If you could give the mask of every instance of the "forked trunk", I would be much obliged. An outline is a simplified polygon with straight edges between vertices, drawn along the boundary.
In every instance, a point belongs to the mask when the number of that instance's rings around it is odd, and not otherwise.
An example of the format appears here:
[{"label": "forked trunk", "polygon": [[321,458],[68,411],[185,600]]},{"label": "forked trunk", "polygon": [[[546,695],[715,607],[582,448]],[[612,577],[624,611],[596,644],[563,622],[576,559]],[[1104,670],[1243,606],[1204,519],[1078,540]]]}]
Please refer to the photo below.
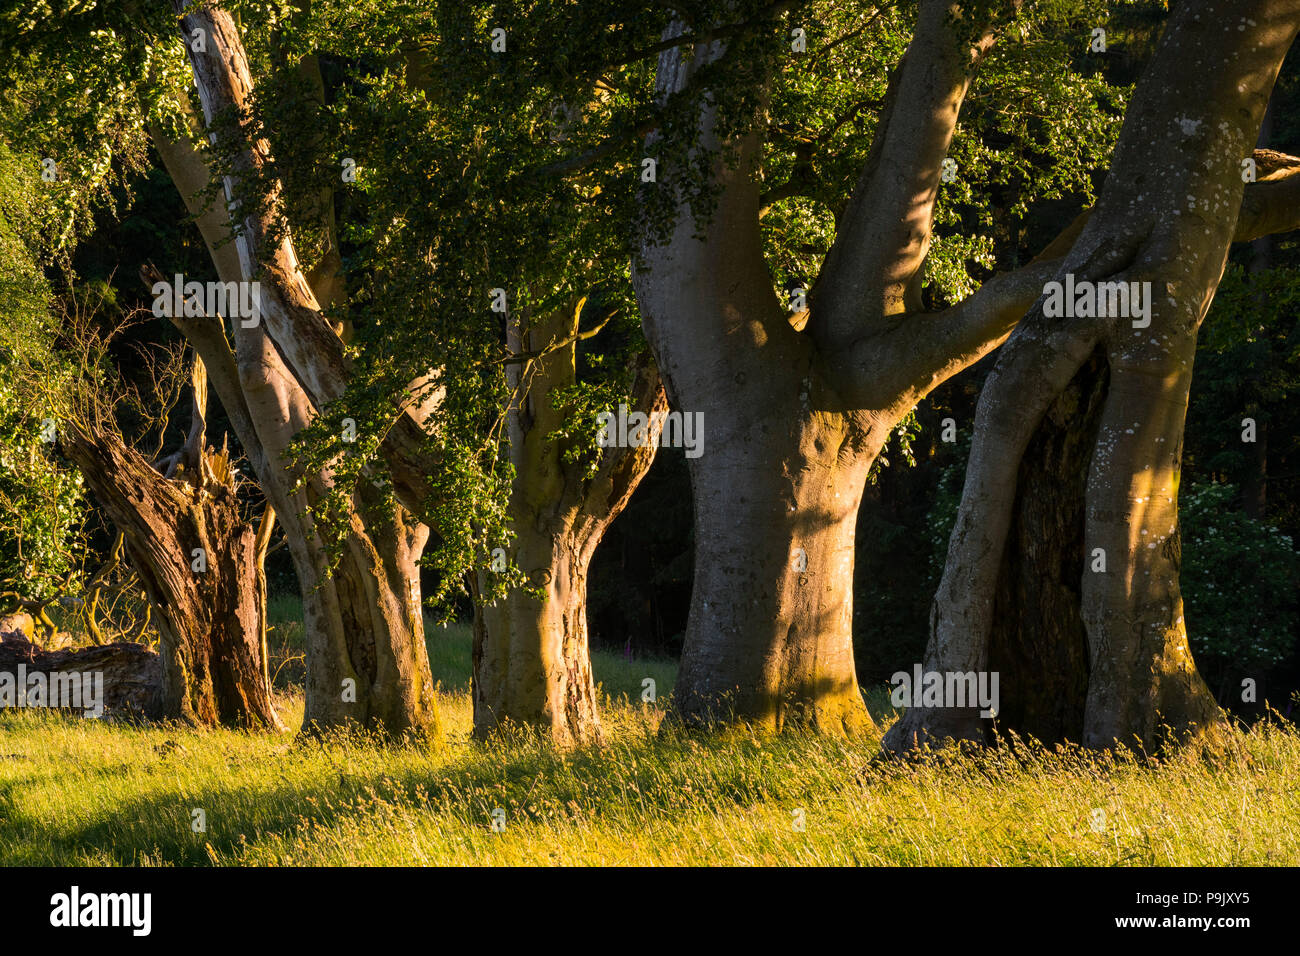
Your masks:
[{"label": "forked trunk", "polygon": [[484,739],[511,725],[534,728],[561,748],[601,742],[602,738],[590,660],[586,610],[588,568],[602,537],[651,466],[667,405],[663,388],[649,355],[638,356],[631,369],[630,409],[648,416],[644,442],[636,446],[599,448],[592,473],[583,462],[566,461],[570,445],[553,434],[564,421],[553,400],[559,389],[573,384],[576,373],[576,340],[585,299],[576,299],[560,310],[526,323],[512,316],[508,324],[508,346],[514,354],[539,353],[534,361],[513,364],[508,373],[516,397],[508,413],[509,456],[516,470],[508,510],[514,536],[509,561],[526,579],[525,586],[512,588],[497,602],[485,605],[483,598],[491,591],[493,570],[480,570],[476,584],[473,689],[475,738]]},{"label": "forked trunk", "polygon": [[[1279,65],[1300,25],[1297,0],[1199,0],[1178,7],[1127,115],[1106,189],[1057,276],[1084,295],[1049,318],[1041,302],[1014,332],[981,396],[974,446],[942,584],[936,597],[926,669],[947,672],[1013,667],[1002,683],[1013,725],[1050,739],[1076,734],[1090,747],[1150,747],[1203,734],[1218,724],[1222,715],[1190,657],[1179,584],[1180,550],[1177,504],[1183,429],[1197,333],[1222,274],[1230,241],[1254,238],[1263,230],[1294,227],[1297,203],[1280,182],[1271,202],[1243,201],[1242,160],[1249,155]],[[930,739],[986,737],[989,727],[967,708],[914,707],[890,730],[885,746],[903,750]],[[1090,291],[1105,281],[1113,291],[1108,309],[1083,307]],[[1079,713],[1080,630],[1087,648],[1086,695]],[[1225,29],[1232,16],[1251,23],[1251,31]],[[1007,598],[1037,596],[1047,598],[1028,608]],[[1040,580],[1026,585],[1029,559]],[[1026,549],[1024,538],[1046,530]],[[1008,550],[1027,550],[1008,561]],[[1074,668],[1065,680],[1056,670]]]},{"label": "forked trunk", "polygon": [[[294,465],[293,442],[324,406],[344,393],[349,375],[342,340],[320,309],[280,215],[279,182],[271,176],[271,194],[259,202],[240,198],[240,187],[270,169],[269,145],[243,124],[254,87],[248,59],[232,16],[215,4],[198,7],[173,0],[183,36],[204,35],[204,46],[186,45],[210,137],[228,164],[222,178],[228,215],[241,226],[227,244],[230,222],[213,203],[214,215],[198,219],[224,281],[260,282],[256,316],[231,323],[234,348],[227,340],[221,323],[173,316],[173,320],[208,363],[216,387],[266,495],[278,515],[293,556],[303,596],[308,668],[304,730],[356,723],[392,734],[437,730],[433,688],[424,641],[417,564],[429,531],[363,480],[331,509],[344,527],[326,532],[316,526],[315,509],[325,506],[335,479],[328,467],[304,476]],[[204,156],[163,144],[169,167],[187,172],[176,180],[188,204],[200,199],[189,188],[209,179]],[[241,122],[218,137],[213,131],[233,115]],[[419,428],[405,416],[393,432]],[[334,541],[336,561],[325,541]],[[238,259],[220,251],[234,248]],[[411,441],[422,444],[422,431]]]}]

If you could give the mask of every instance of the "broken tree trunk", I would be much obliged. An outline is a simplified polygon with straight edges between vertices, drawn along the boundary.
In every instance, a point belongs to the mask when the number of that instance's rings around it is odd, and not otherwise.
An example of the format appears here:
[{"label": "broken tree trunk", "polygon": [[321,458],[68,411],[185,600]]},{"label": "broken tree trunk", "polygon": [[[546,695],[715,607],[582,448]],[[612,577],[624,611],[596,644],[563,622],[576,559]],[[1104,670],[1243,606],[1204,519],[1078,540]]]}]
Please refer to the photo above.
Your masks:
[{"label": "broken tree trunk", "polygon": [[159,714],[195,723],[283,728],[274,708],[262,655],[265,596],[259,581],[256,556],[257,530],[242,517],[227,456],[205,448],[192,459],[198,471],[175,465],[176,478],[163,477],[148,460],[111,435],[92,435],[75,426],[67,429],[66,452],[81,470],[91,490],[125,538],[127,553],[148,596],[160,634],[163,672]]},{"label": "broken tree trunk", "polygon": [[[154,719],[163,717],[163,667],[161,657],[140,643],[117,642],[86,649],[47,651],[31,643],[20,633],[0,633],[0,707],[31,706],[53,706],[81,711],[88,716],[139,717]],[[33,692],[42,679],[33,680],[33,675],[42,675],[44,687],[39,697]]]}]

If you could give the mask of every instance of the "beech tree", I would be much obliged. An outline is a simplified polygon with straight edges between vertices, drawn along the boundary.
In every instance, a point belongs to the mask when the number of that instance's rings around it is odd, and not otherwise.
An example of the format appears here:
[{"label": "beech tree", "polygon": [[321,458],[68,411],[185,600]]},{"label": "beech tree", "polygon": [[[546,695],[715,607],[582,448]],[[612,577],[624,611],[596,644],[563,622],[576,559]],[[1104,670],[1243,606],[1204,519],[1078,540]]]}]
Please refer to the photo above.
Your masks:
[{"label": "beech tree", "polygon": [[[930,390],[999,346],[1060,265],[1055,249],[1022,268],[997,274],[948,309],[926,310],[922,292],[944,171],[963,102],[979,68],[1007,31],[1042,29],[1015,5],[967,5],[921,0],[907,51],[891,72],[870,146],[804,308],[792,316],[773,290],[761,234],[763,125],[720,110],[721,95],[701,97],[692,117],[684,162],[709,171],[714,203],[701,210],[682,176],[667,186],[676,213],[665,235],[644,220],[635,276],[648,337],[673,400],[702,412],[709,423],[710,452],[691,467],[696,513],[696,577],[676,704],[688,721],[736,717],[774,730],[793,720],[833,732],[857,732],[870,724],[855,674],[852,638],[852,575],[855,520],[866,476],[895,428]],[[666,28],[657,74],[659,102],[667,104],[710,68],[723,66],[735,41],[677,19]],[[763,116],[767,76],[759,71],[739,104]],[[785,6],[760,9],[765,20]]]},{"label": "beech tree", "polygon": [[[870,150],[859,164],[847,203],[836,207],[832,238],[805,300],[800,287],[786,302],[774,287],[773,244],[765,243],[764,218],[782,198],[816,192],[816,135],[805,135],[784,182],[775,177],[772,142],[792,119],[774,113],[783,100],[782,66],[810,35],[805,4],[722,3],[675,8],[658,41],[640,49],[659,53],[654,104],[643,123],[626,123],[614,133],[649,132],[644,154],[658,159],[658,183],[640,192],[634,275],[644,326],[673,404],[705,414],[710,451],[691,467],[696,513],[696,580],[675,705],[692,722],[734,717],[774,729],[793,719],[832,731],[851,731],[869,724],[853,668],[851,617],[853,530],[864,480],[892,432],[931,389],[999,347],[1052,281],[1068,273],[1082,219],[1027,264],[996,272],[969,295],[937,296],[925,286],[945,271],[934,259],[946,184],[955,180],[958,120],[977,76],[996,83],[999,72],[1046,67],[1070,82],[1072,58],[1048,40],[1072,29],[1076,51],[1087,49],[1105,12],[1094,4],[964,4],[921,0],[904,54],[892,66],[887,91],[854,105],[851,116],[875,111]],[[1151,706],[1128,699],[1147,659],[1127,648],[1109,667],[1126,675],[1088,683],[1100,730],[1083,736],[1101,746],[1136,730],[1149,737],[1155,709],[1184,725],[1210,720],[1189,655],[1171,642],[1179,673]],[[968,649],[966,655],[930,655],[938,670],[983,670],[987,659],[970,653],[973,619],[991,627],[991,583],[972,586],[952,563],[936,612],[936,638]],[[1006,385],[1001,406],[985,401],[971,479],[991,482],[985,494],[1009,494],[1017,455],[996,440],[1024,382]],[[1136,577],[1122,573],[1092,580],[1089,604],[1097,628],[1112,629],[1123,600],[1173,607],[1164,590],[1121,598]],[[959,534],[996,570],[1002,531],[994,518],[963,513]],[[1066,658],[1062,680],[1078,680],[1084,659],[1041,647],[1034,667]],[[1105,478],[1120,487],[1160,459],[1137,457]],[[1149,141],[1162,141],[1165,129],[1151,111],[1129,119]],[[1208,65],[1200,67],[1226,89],[1246,66]],[[614,134],[568,164],[596,161],[618,148]],[[1145,188],[1128,197],[1152,219],[1157,192]],[[1171,426],[1160,433],[1166,470],[1178,447]],[[847,43],[881,23],[885,8],[872,10]],[[1065,128],[1084,142],[1100,141],[1087,122]],[[1128,553],[1117,538],[1092,542],[1116,557]],[[1050,621],[1056,605],[1050,600],[1023,611]],[[928,712],[917,710],[895,733],[897,740]],[[1079,84],[1073,87],[1122,104],[1122,97]],[[1037,565],[1032,554],[1018,558],[1027,577]],[[1263,181],[1246,189],[1249,202],[1268,188]],[[1241,20],[1243,33],[1270,19]],[[1017,694],[1032,692],[1017,671]],[[831,133],[847,121],[840,115],[827,124]],[[1165,44],[1193,41],[1177,31]],[[1213,290],[1203,276],[1195,295]],[[844,45],[830,40],[816,55]],[[1016,626],[1013,612],[997,626]],[[1088,663],[1101,666],[1104,648]]]},{"label": "beech tree", "polygon": [[[406,396],[382,437],[390,459],[362,480],[338,467],[346,452],[339,432],[324,460],[301,461],[293,444],[327,403],[343,394],[351,372],[339,330],[325,315],[308,277],[315,277],[323,300],[333,296],[335,274],[301,267],[268,142],[251,118],[256,90],[249,56],[232,16],[221,7],[135,3],[51,22],[39,16],[13,26],[26,75],[38,77],[27,93],[36,107],[21,134],[72,154],[89,138],[91,154],[113,156],[116,143],[101,133],[106,127],[149,135],[203,235],[220,281],[261,288],[254,321],[198,313],[170,316],[198,354],[255,476],[282,526],[302,589],[307,646],[306,727],[356,722],[395,733],[436,727],[416,565],[429,531],[393,498],[425,499],[432,469],[422,458],[428,437],[421,426],[422,405]],[[265,28],[258,36],[263,57],[276,38]],[[54,102],[63,126],[41,122]],[[76,165],[67,160],[68,178],[76,178]],[[83,88],[101,95],[88,103]],[[77,92],[59,86],[64,75]]]},{"label": "beech tree", "polygon": [[[276,202],[274,181],[269,194],[254,202],[247,185],[267,169],[267,145],[244,127],[254,86],[247,56],[233,19],[223,9],[173,4],[189,57],[207,128],[226,132],[213,134],[229,166],[221,178],[231,226],[223,233],[206,238],[214,248],[230,237],[238,254],[238,281],[261,283],[259,324],[232,323],[233,346],[219,329],[184,320],[177,323],[203,357],[230,418],[237,428],[263,489],[284,526],[302,590],[308,646],[306,726],[356,722],[384,727],[389,733],[437,728],[426,650],[417,563],[428,537],[428,528],[368,482],[359,482],[343,498],[341,545],[334,561],[313,510],[334,488],[330,469],[304,474],[292,464],[291,442],[326,402],[343,394],[348,374],[341,341],[306,280]],[[403,411],[402,424],[417,432],[420,424]]]},{"label": "beech tree", "polygon": [[[508,504],[512,544],[497,555],[523,572],[523,580],[495,602],[481,602],[476,610],[473,658],[475,733],[482,738],[506,723],[539,728],[560,746],[601,740],[587,636],[586,579],[591,559],[611,521],[621,512],[653,459],[666,408],[664,392],[652,365],[644,360],[632,371],[631,408],[649,417],[645,444],[590,453],[590,428],[578,428],[574,436],[565,435],[574,413],[562,405],[563,390],[574,387],[581,300],[538,321],[510,321],[509,343],[517,357],[529,352],[540,353],[532,363],[512,363],[509,378],[518,399],[507,408],[508,451],[515,475]],[[486,593],[490,568],[479,572],[478,595]]]},{"label": "beech tree", "polygon": [[[1168,732],[1180,738],[1214,729],[1220,710],[1192,661],[1180,592],[1179,470],[1195,340],[1225,267],[1229,244],[1300,227],[1300,159],[1254,148],[1274,81],[1300,25],[1300,5],[1282,0],[1241,3],[1189,0],[1175,9],[1128,112],[1102,197],[1072,240],[1057,275],[1082,283],[1150,283],[1149,314],[1049,316],[1039,300],[1013,334],[981,396],[966,484],[935,606],[925,668],[942,672],[1010,668],[1014,725],[1047,739],[1071,738],[1092,746],[1157,744]],[[984,739],[989,732],[972,709],[915,708],[893,728],[885,744],[899,749],[946,737]]]}]

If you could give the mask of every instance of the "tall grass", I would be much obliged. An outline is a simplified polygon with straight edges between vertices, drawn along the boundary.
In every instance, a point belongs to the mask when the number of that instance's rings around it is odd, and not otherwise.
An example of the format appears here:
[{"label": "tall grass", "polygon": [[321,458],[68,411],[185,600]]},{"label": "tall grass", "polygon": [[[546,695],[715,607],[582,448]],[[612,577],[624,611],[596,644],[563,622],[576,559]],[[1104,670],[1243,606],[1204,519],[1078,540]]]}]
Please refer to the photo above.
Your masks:
[{"label": "tall grass", "polygon": [[[428,640],[447,735],[438,743],[389,744],[357,732],[315,739],[169,726],[124,726],[27,710],[0,713],[0,864],[242,864],[263,865],[464,864],[1200,864],[1297,864],[1300,856],[1300,736],[1288,726],[1266,725],[1234,734],[1213,754],[1187,752],[1159,761],[1020,745],[977,756],[938,752],[908,764],[878,759],[878,736],[843,741],[798,733],[763,739],[742,731],[695,736],[661,726],[660,704],[672,687],[673,664],[598,653],[593,661],[608,738],[606,745],[563,754],[527,737],[488,745],[471,743],[467,628],[430,629]],[[284,717],[292,727],[301,719],[301,698],[286,692]],[[641,703],[643,678],[654,677],[661,702]],[[873,700],[883,728],[893,718],[879,696]],[[194,832],[195,810],[202,810],[206,829]]]}]

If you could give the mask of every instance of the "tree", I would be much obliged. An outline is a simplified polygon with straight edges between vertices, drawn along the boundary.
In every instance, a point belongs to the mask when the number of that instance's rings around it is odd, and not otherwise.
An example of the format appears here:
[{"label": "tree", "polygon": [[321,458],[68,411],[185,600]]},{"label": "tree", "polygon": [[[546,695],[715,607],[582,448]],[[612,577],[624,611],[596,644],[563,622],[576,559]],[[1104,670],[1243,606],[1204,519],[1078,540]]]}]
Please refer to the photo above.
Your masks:
[{"label": "tree", "polygon": [[[807,303],[792,322],[772,288],[761,238],[763,125],[746,122],[745,110],[760,116],[767,75],[755,69],[740,100],[704,83],[708,94],[692,100],[686,147],[675,168],[708,170],[713,202],[702,211],[684,174],[672,177],[653,201],[673,205],[671,227],[662,235],[645,216],[636,261],[636,283],[647,332],[672,400],[706,415],[711,452],[692,465],[697,540],[695,585],[676,703],[690,721],[732,715],[774,729],[793,719],[830,731],[854,731],[870,724],[857,684],[852,651],[851,607],[854,527],[865,478],[891,433],[928,391],[999,346],[1060,264],[1055,248],[1024,267],[994,276],[959,304],[931,313],[923,307],[922,286],[944,170],[959,113],[977,67],[989,57],[1001,32],[1015,26],[1019,4],[963,6],[922,0],[909,47],[890,77],[874,136]],[[657,86],[662,109],[728,62],[763,62],[750,46],[730,38],[735,28],[699,29],[678,20],[665,31]],[[765,24],[787,5],[761,8],[754,17]]]},{"label": "tree", "polygon": [[[516,399],[508,409],[508,450],[515,475],[509,502],[512,560],[527,578],[495,603],[478,602],[473,655],[475,734],[483,738],[506,722],[539,728],[561,746],[600,740],[601,736],[590,663],[587,631],[587,577],[592,557],[610,523],[619,515],[652,462],[667,408],[662,384],[644,352],[633,365],[630,409],[649,418],[643,444],[592,452],[590,396],[575,409],[564,407],[564,399],[578,400],[576,350],[584,301],[580,299],[537,321],[511,320],[508,339],[515,359],[508,374]],[[479,572],[478,594],[487,591],[490,569]]]},{"label": "tree", "polygon": [[[204,238],[216,254],[228,239],[239,258],[214,256],[223,281],[260,282],[259,323],[233,322],[233,347],[219,325],[172,317],[204,360],[218,395],[284,528],[303,592],[308,648],[306,728],[354,722],[395,733],[436,729],[432,682],[424,643],[417,564],[429,530],[369,482],[362,482],[336,500],[340,544],[333,556],[313,510],[334,490],[331,469],[305,473],[295,466],[290,445],[323,405],[344,393],[348,375],[342,342],[305,279],[277,203],[278,187],[272,179],[269,196],[256,197],[250,187],[269,169],[268,145],[247,126],[253,82],[248,59],[233,18],[220,7],[192,8],[181,2],[174,3],[182,38],[204,37],[186,45],[206,124],[223,167],[222,184],[230,221],[225,223],[219,209]],[[180,142],[171,151],[175,179],[206,184],[208,165]],[[422,437],[418,424],[403,411],[400,423]],[[182,191],[187,203],[199,204],[201,194]]]},{"label": "tree", "polygon": [[[1010,665],[1019,728],[1050,738],[1066,735],[1097,747],[1158,744],[1169,733],[1179,739],[1214,729],[1219,709],[1191,659],[1179,585],[1181,550],[1177,506],[1183,429],[1196,335],[1223,272],[1230,243],[1294,228],[1300,221],[1296,159],[1253,149],[1274,79],[1300,24],[1300,7],[1285,0],[1242,5],[1202,0],[1177,7],[1129,110],[1101,200],[1077,231],[1056,277],[1071,275],[1076,283],[1145,282],[1153,290],[1145,312],[1051,318],[1040,299],[1014,333],[981,397],[967,480],[933,614],[925,667],[937,671],[985,670],[1000,660]],[[885,744],[899,749],[946,738],[984,739],[987,731],[971,708],[913,708],[891,730]],[[1243,168],[1257,168],[1257,182],[1246,186]]]},{"label": "tree", "polygon": [[[158,715],[200,724],[223,724],[283,729],[272,700],[266,653],[265,582],[262,569],[275,514],[264,510],[259,527],[244,518],[229,452],[206,446],[206,381],[201,361],[192,363],[190,429],[183,447],[155,464],[125,442],[112,416],[112,404],[102,380],[95,375],[103,355],[96,342],[81,338],[88,348],[79,387],[63,416],[65,450],[124,539],[126,551],[148,597],[160,635],[160,653],[163,663]],[[169,409],[165,409],[160,424],[165,429]],[[152,398],[161,398],[166,389],[160,388]]]}]

